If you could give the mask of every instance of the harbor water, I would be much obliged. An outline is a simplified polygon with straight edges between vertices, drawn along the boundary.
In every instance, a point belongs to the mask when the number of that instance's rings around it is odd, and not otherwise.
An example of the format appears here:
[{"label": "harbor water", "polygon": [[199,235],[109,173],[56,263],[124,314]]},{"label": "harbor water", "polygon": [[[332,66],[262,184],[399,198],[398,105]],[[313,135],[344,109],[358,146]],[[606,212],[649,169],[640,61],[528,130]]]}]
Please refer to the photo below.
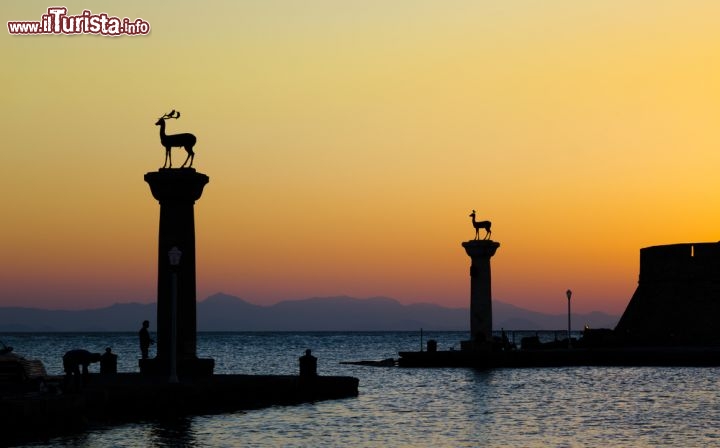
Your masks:
[{"label": "harbor water", "polygon": [[[126,423],[118,426],[92,427],[83,433],[56,438],[27,446],[67,447],[316,447],[320,446],[477,447],[671,446],[699,447],[720,445],[720,387],[717,380],[720,368],[648,367],[590,367],[478,370],[459,368],[409,369],[339,364],[344,361],[375,360],[398,357],[398,351],[416,351],[422,347],[419,332],[264,332],[242,333],[198,333],[198,356],[215,358],[217,373],[258,374],[297,374],[299,357],[309,348],[318,359],[318,374],[354,376],[360,379],[360,395],[356,398],[268,408],[216,415],[203,415]],[[137,372],[138,340],[136,333],[0,333],[0,339],[24,357],[42,360],[49,374],[62,374],[62,353],[78,347],[101,353],[108,346],[117,354],[119,371]],[[469,336],[464,332],[424,332],[424,338],[437,340],[439,350],[459,349],[459,342]],[[557,336],[552,332],[538,334],[545,341]],[[508,334],[519,342],[522,334]]]}]

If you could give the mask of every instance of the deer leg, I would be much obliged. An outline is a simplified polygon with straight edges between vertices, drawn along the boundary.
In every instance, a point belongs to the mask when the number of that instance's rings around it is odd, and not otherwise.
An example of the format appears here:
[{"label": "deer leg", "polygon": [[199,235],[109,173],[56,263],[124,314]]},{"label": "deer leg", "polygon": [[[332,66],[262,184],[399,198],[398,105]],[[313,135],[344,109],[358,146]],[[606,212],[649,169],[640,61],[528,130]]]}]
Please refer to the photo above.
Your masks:
[{"label": "deer leg", "polygon": [[166,168],[168,163],[169,153],[169,152],[166,147],[166,154],[165,161],[163,167],[164,168]]},{"label": "deer leg", "polygon": [[191,146],[189,147],[185,147],[186,152],[187,150],[188,155],[185,161],[182,166],[183,168],[188,161],[190,162],[188,167],[192,167],[192,165],[194,158],[194,151],[193,151]]}]

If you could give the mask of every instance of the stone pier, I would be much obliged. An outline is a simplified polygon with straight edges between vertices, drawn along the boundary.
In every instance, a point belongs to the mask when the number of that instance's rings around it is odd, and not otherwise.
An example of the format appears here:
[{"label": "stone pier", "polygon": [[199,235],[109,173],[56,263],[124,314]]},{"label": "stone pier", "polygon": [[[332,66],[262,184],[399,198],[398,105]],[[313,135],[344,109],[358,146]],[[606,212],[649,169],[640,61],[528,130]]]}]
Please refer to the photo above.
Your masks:
[{"label": "stone pier", "polygon": [[471,279],[470,298],[470,320],[471,342],[463,344],[463,349],[470,349],[479,348],[492,340],[492,308],[491,277],[490,259],[494,255],[500,244],[491,240],[472,240],[461,243],[471,260],[470,275]]},{"label": "stone pier", "polygon": [[[194,203],[201,197],[204,187],[209,181],[209,177],[191,168],[163,169],[145,174],[144,179],[149,184],[153,197],[160,202],[158,253],[157,321],[157,354],[155,359],[140,360],[141,373],[156,374],[166,374],[170,373],[172,346],[176,347],[176,362],[178,376],[200,376],[212,374],[214,363],[213,359],[198,359],[196,353],[196,269],[195,246]],[[168,252],[176,246],[182,253],[179,265],[171,267]],[[176,327],[174,332],[172,327],[173,307],[173,268],[176,275]]]}]

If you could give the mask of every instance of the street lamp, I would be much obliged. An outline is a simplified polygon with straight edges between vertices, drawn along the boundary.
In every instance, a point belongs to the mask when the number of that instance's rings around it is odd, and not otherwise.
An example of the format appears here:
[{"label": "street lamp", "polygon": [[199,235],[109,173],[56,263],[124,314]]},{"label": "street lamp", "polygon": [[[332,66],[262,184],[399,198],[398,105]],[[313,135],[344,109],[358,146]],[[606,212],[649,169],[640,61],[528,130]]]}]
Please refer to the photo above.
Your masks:
[{"label": "street lamp", "polygon": [[568,327],[567,334],[568,344],[568,348],[571,348],[571,300],[572,292],[569,288],[566,292],[566,294],[568,302]]},{"label": "street lamp", "polygon": [[168,252],[169,262],[171,269],[171,330],[170,373],[169,383],[178,383],[179,381],[177,375],[177,297],[178,293],[177,289],[177,273],[181,258],[182,253],[175,245]]}]

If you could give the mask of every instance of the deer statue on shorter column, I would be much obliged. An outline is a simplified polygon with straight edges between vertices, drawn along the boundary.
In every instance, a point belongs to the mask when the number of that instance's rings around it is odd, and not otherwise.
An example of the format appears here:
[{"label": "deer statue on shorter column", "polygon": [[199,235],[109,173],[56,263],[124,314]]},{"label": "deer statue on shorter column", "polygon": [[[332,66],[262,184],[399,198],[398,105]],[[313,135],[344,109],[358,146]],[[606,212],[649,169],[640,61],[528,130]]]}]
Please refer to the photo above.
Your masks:
[{"label": "deer statue on shorter column", "polygon": [[484,239],[488,239],[491,235],[491,221],[476,221],[476,211],[472,209],[472,213],[469,215],[472,219],[472,223],[475,230],[475,240],[479,240],[479,230],[483,228],[486,232]]},{"label": "deer statue on shorter column", "polygon": [[196,138],[193,134],[187,133],[170,135],[166,135],[165,130],[165,120],[171,118],[177,119],[181,116],[179,111],[172,110],[170,113],[166,114],[159,118],[155,125],[160,126],[160,138],[162,146],[164,146],[166,150],[165,162],[163,168],[167,167],[172,168],[171,153],[171,149],[174,147],[184,147],[188,155],[181,167],[183,169],[189,160],[189,167],[191,167],[194,159],[194,153],[193,148],[196,142]]}]

